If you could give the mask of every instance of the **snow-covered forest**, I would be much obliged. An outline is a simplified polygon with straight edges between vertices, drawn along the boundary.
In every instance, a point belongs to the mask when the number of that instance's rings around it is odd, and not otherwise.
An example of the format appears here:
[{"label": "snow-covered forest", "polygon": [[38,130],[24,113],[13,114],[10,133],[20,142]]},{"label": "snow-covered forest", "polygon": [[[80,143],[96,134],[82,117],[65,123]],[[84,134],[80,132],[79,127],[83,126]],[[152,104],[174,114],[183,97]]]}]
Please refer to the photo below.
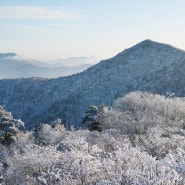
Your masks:
[{"label": "snow-covered forest", "polygon": [[125,50],[114,57],[107,60],[104,60],[81,73],[66,77],[62,77],[54,79],[33,78],[23,79],[8,79],[0,80],[0,104],[13,114],[16,119],[21,119],[26,123],[25,125],[27,129],[31,129],[40,123],[47,122],[51,122],[57,118],[55,117],[62,119],[63,123],[67,123],[78,127],[80,123],[84,113],[89,105],[95,105],[97,106],[102,103],[108,106],[112,106],[113,102],[118,98],[123,96],[128,93],[134,91],[146,91],[163,95],[167,95],[171,93],[175,93],[175,96],[184,97],[185,95],[184,79],[185,73],[185,51],[180,50],[169,45],[159,43],[149,40],[145,40],[128,49]]},{"label": "snow-covered forest", "polygon": [[87,110],[82,121],[83,129],[65,128],[59,119],[49,124],[41,124],[31,131],[24,130],[24,123],[20,120],[14,119],[12,115],[0,106],[0,184],[32,185],[62,185],[91,185],[95,184],[100,185],[110,185],[131,184],[136,185],[140,184],[145,185],[181,185],[185,184],[185,99],[174,97],[172,93],[167,97],[146,92],[134,91],[116,100],[110,108],[105,105],[91,106]]}]

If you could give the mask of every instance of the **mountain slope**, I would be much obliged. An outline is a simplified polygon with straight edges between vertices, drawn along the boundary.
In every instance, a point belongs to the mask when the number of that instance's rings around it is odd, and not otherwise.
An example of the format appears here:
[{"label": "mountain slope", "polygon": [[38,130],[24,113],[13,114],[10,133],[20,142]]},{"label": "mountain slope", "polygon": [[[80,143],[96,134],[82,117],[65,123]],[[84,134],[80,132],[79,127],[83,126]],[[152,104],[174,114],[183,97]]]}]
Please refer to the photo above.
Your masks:
[{"label": "mountain slope", "polygon": [[128,92],[137,90],[146,91],[167,95],[174,92],[176,96],[185,96],[185,88],[184,84],[185,76],[185,52],[168,45],[155,42],[149,40],[145,40],[131,48],[127,49],[110,59],[102,61],[96,65],[79,74],[61,78],[48,80],[35,78],[29,79],[7,80],[0,80],[0,104],[4,106],[7,110],[12,112],[15,118],[20,118],[27,124],[27,128],[31,128],[41,122],[49,122],[58,117],[63,119],[64,122],[69,124],[78,125],[80,122],[87,107],[92,104],[98,105],[101,103],[111,106],[115,99],[122,96]]}]

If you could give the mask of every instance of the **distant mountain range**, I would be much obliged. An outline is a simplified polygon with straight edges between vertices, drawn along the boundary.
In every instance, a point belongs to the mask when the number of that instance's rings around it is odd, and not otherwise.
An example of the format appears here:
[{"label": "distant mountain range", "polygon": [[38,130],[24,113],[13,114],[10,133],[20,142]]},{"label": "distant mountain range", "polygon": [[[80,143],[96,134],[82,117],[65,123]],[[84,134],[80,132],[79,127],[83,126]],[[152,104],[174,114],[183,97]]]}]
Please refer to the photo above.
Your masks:
[{"label": "distant mountain range", "polygon": [[83,116],[89,105],[98,105],[102,103],[106,105],[112,105],[117,98],[122,96],[131,91],[147,91],[169,96],[172,92],[176,96],[185,96],[185,51],[176,48],[172,46],[151,41],[152,40],[146,40],[130,48],[125,50],[114,57],[103,61],[78,74],[67,77],[52,79],[32,78],[26,79],[0,80],[0,104],[4,106],[7,110],[12,112],[15,118],[21,118],[27,124],[27,128],[32,128],[42,122],[49,122],[57,118],[62,118],[63,122],[70,125],[79,125]]},{"label": "distant mountain range", "polygon": [[80,57],[64,59],[54,60],[56,61],[52,61],[51,60],[52,64],[45,63],[37,60],[32,60],[22,59],[19,57],[14,53],[0,53],[0,79],[11,78],[23,78],[34,77],[51,78],[55,78],[63,76],[66,76],[81,72],[89,67],[94,64],[98,62],[98,60],[93,57]]}]

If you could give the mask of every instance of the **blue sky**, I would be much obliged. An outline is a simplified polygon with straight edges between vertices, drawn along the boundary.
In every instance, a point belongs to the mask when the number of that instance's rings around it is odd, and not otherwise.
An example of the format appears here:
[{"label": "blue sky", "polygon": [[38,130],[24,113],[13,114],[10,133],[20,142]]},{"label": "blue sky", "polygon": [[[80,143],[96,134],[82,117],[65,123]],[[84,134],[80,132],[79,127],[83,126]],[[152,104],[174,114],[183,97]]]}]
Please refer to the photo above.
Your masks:
[{"label": "blue sky", "polygon": [[84,0],[17,0],[0,0],[0,52],[14,52],[23,57],[39,59],[52,59],[73,57],[86,56],[94,56],[103,59],[109,58],[143,40],[147,39],[170,44],[185,50],[185,20],[184,22],[185,13],[184,9],[185,5],[185,0],[157,0],[153,1],[149,0],[94,0],[92,1]]}]

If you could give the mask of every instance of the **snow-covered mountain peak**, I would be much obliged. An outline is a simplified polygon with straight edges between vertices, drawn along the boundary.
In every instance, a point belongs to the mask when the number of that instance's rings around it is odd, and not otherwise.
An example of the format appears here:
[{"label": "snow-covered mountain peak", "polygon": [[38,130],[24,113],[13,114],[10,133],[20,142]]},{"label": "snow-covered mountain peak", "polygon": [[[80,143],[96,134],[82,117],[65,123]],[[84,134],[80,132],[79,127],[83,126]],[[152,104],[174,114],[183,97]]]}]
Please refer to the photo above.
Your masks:
[{"label": "snow-covered mountain peak", "polygon": [[145,39],[147,40],[144,40],[137,44],[135,45],[139,45],[143,47],[149,47],[155,44],[160,44],[160,43],[153,41],[149,39]]},{"label": "snow-covered mountain peak", "polygon": [[[159,43],[148,39],[139,43],[128,49],[126,49],[118,54],[114,57],[110,59],[105,62],[102,62],[106,65],[109,65],[109,63],[115,62],[115,65],[121,65],[119,66],[126,65],[132,65],[133,68],[133,66],[141,64],[141,69],[150,64],[152,66],[159,66],[170,65],[175,61],[185,57],[185,51],[179,49],[174,47],[167,44]],[[114,64],[110,64],[111,65],[113,65]],[[153,70],[155,69],[150,69]]]}]

